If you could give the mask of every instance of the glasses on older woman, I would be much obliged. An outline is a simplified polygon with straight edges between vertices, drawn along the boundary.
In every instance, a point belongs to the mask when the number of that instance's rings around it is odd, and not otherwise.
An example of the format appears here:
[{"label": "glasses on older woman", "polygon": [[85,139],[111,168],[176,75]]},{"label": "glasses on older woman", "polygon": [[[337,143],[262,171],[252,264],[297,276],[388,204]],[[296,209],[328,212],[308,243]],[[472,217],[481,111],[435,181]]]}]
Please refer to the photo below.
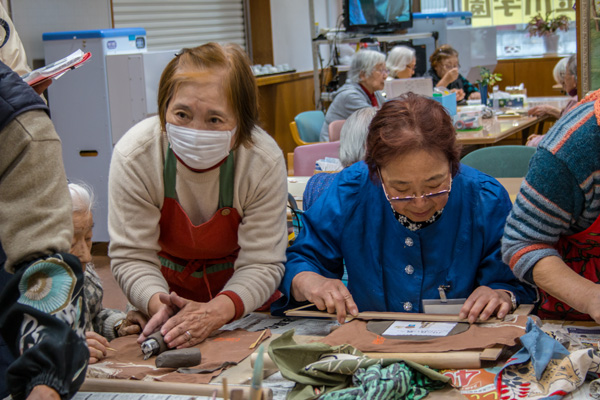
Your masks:
[{"label": "glasses on older woman", "polygon": [[453,64],[455,63],[446,63],[442,65],[444,66],[443,67],[448,70],[456,68],[459,69],[461,68],[461,65],[459,63]]},{"label": "glasses on older woman", "polygon": [[415,200],[420,198],[426,200],[428,199],[433,200],[440,199],[446,196],[448,196],[451,191],[452,182],[452,178],[450,176],[450,181],[448,189],[445,189],[438,192],[423,194],[419,196],[415,195],[402,197],[390,197],[387,192],[380,171],[378,171],[384,193],[387,199],[391,203],[408,203]]}]

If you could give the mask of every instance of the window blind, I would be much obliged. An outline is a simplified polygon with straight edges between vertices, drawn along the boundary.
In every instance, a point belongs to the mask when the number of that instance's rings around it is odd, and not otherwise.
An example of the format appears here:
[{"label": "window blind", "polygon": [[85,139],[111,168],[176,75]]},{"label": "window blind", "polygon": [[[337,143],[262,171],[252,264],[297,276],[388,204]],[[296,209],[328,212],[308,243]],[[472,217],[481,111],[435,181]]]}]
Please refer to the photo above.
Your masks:
[{"label": "window blind", "polygon": [[237,43],[246,49],[245,26],[243,0],[112,0],[112,9],[115,28],[138,27],[146,29],[147,35],[147,45],[149,50],[163,50],[197,46],[212,41],[224,43],[228,42]]}]

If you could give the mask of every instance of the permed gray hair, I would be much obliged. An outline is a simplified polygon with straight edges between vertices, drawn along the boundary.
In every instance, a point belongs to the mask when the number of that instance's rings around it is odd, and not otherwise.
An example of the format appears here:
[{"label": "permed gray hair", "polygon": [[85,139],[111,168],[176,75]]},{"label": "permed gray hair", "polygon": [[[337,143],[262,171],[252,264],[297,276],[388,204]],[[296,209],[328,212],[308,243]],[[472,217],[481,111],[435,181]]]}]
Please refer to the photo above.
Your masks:
[{"label": "permed gray hair", "polygon": [[376,113],[375,107],[367,107],[358,110],[351,114],[342,127],[340,134],[340,146],[339,153],[340,161],[344,168],[364,159],[365,153],[365,145],[370,123]]},{"label": "permed gray hair", "polygon": [[566,57],[558,61],[553,70],[553,75],[554,79],[558,84],[563,85],[564,83],[565,73],[567,65],[568,59],[570,58]]},{"label": "permed gray hair", "polygon": [[568,59],[567,63],[566,68],[577,81],[577,55],[573,53]]},{"label": "permed gray hair", "polygon": [[395,78],[398,72],[400,72],[406,69],[407,65],[411,63],[415,58],[415,51],[413,48],[405,46],[395,46],[388,54],[386,64],[389,71],[390,76]]},{"label": "permed gray hair", "polygon": [[350,68],[348,74],[348,79],[352,82],[359,83],[361,79],[360,74],[364,71],[365,77],[369,77],[373,72],[374,69],[377,64],[385,63],[385,56],[379,52],[371,50],[360,50],[354,54],[352,58]]},{"label": "permed gray hair", "polygon": [[73,212],[91,212],[94,205],[94,194],[90,186],[83,184],[69,183],[68,186],[71,195],[73,210]]}]

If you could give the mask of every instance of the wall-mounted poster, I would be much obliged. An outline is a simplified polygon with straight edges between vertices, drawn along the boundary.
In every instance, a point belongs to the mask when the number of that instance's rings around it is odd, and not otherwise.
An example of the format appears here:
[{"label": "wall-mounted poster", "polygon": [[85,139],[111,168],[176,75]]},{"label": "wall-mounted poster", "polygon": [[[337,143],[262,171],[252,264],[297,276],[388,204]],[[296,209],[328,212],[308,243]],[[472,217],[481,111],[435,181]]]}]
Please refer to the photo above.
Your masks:
[{"label": "wall-mounted poster", "polygon": [[577,42],[578,46],[578,78],[580,98],[590,91],[596,90],[600,88],[600,1],[596,0],[581,0],[577,5],[577,32],[578,38]]}]

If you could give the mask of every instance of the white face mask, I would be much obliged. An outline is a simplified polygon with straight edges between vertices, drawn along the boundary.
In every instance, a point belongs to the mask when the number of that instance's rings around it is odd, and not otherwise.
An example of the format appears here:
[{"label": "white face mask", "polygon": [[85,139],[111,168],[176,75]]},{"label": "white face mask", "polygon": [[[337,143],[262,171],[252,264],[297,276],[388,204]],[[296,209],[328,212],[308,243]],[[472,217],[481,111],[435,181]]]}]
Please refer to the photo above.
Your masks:
[{"label": "white face mask", "polygon": [[230,131],[215,131],[197,130],[166,123],[166,130],[169,142],[174,152],[183,163],[190,168],[199,170],[211,168],[228,156],[230,151],[231,139],[236,129],[236,127]]}]

